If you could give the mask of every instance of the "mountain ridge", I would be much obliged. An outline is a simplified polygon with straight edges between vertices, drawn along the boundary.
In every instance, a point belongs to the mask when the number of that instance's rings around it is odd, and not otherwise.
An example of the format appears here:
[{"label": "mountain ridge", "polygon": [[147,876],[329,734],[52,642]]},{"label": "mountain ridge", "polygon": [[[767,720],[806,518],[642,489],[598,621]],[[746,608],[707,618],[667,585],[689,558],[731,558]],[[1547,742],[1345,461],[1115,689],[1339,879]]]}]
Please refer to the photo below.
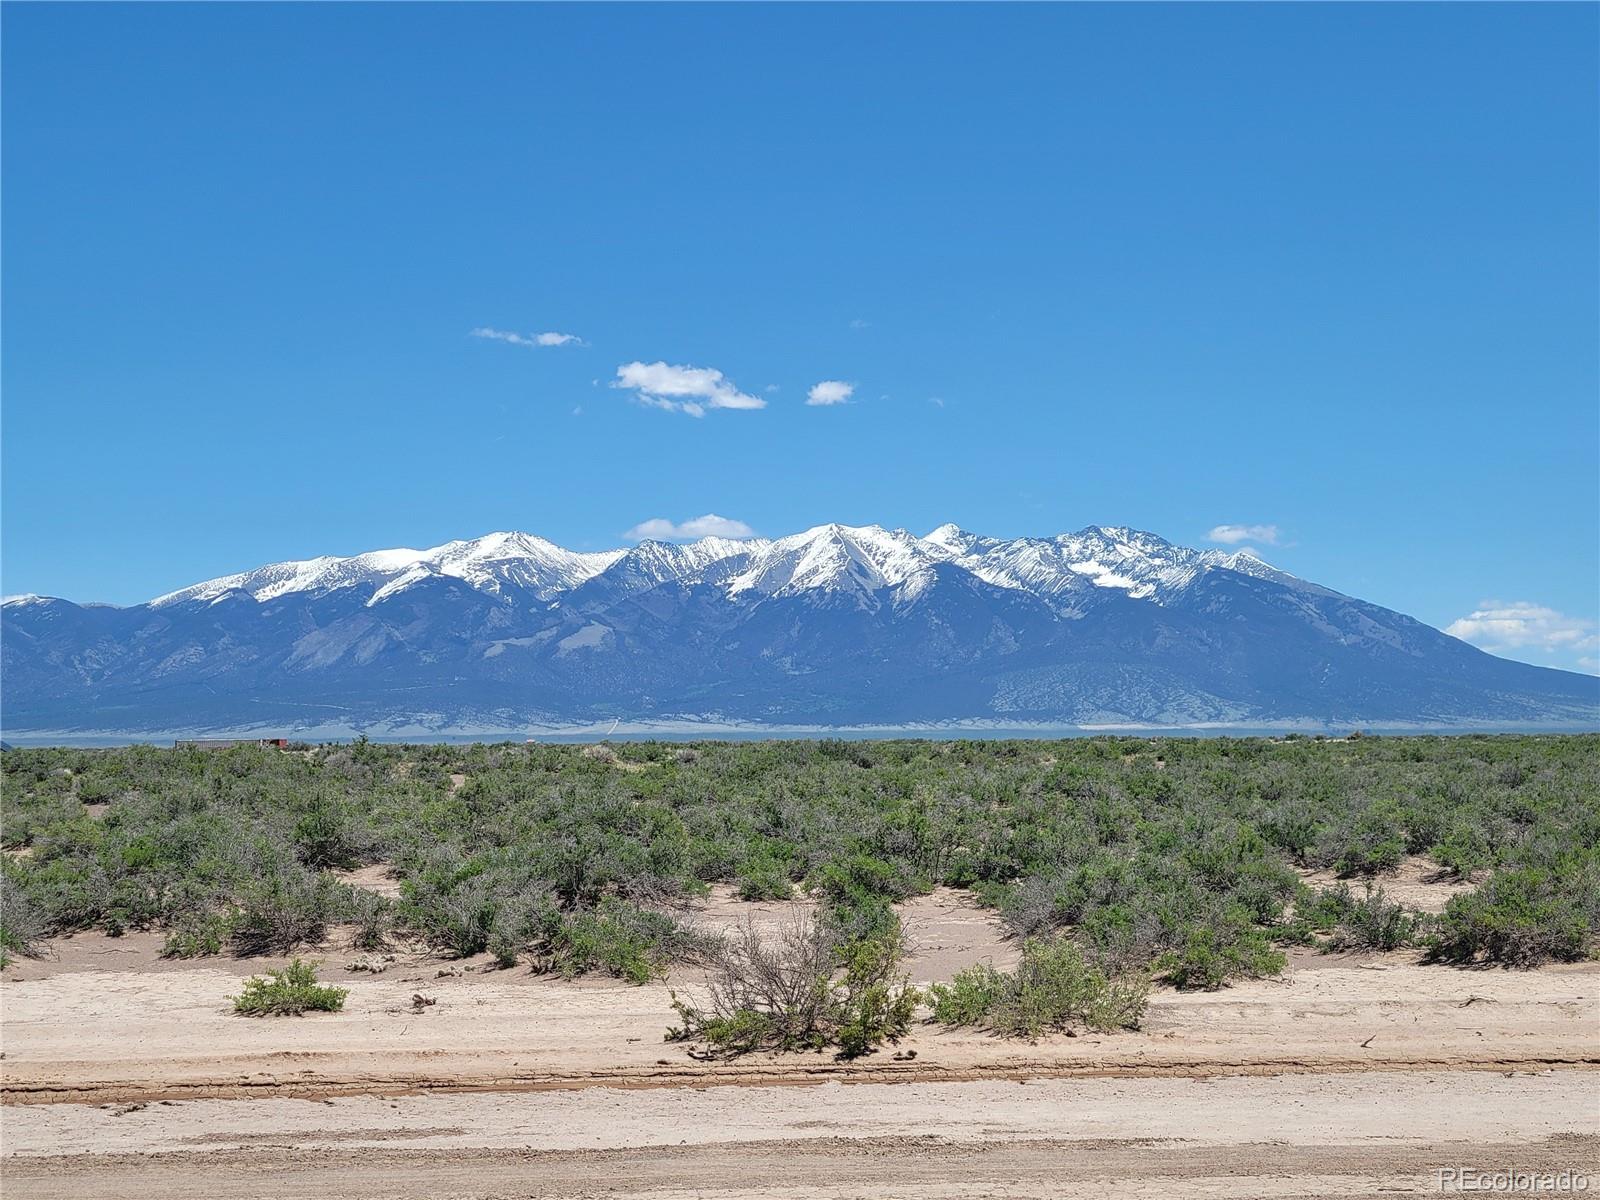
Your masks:
[{"label": "mountain ridge", "polygon": [[1095,526],[1047,537],[993,538],[944,524],[921,538],[902,529],[829,523],[777,539],[650,541],[606,552],[573,552],[535,535],[508,530],[421,550],[404,548],[275,563],[193,584],[126,608],[88,606],[50,597],[9,598],[1,608],[6,731],[185,728],[426,729],[718,722],[739,727],[921,726],[940,723],[1167,726],[1219,724],[1600,725],[1600,679],[1497,659],[1406,616],[1285,573],[1247,552],[1191,549],[1127,526]]}]

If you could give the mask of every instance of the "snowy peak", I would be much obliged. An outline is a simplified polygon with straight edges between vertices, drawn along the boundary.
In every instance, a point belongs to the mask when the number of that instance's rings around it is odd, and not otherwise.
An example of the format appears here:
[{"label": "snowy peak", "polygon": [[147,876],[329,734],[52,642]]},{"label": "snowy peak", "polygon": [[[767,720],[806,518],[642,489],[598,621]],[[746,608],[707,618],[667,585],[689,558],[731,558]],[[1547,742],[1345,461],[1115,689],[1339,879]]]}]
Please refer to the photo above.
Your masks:
[{"label": "snowy peak", "polygon": [[954,524],[946,524],[940,526],[921,539],[923,545],[935,553],[951,558],[957,558],[969,554],[982,543],[992,543],[994,539],[987,539],[964,530]]},{"label": "snowy peak", "polygon": [[773,542],[760,550],[747,570],[731,580],[729,594],[754,593],[773,596],[786,596],[814,590],[869,592],[901,585],[920,576],[942,557],[904,530],[888,531],[879,526],[852,527],[829,523]]},{"label": "snowy peak", "polygon": [[647,540],[622,553],[595,578],[595,587],[605,587],[619,596],[632,595],[666,583],[690,585],[702,583],[720,583],[747,566],[755,555],[771,544],[758,538],[744,541],[715,537],[708,537],[691,543],[684,544]]},{"label": "snowy peak", "polygon": [[229,597],[265,603],[293,593],[320,595],[351,588],[368,588],[367,605],[375,606],[431,580],[451,578],[493,595],[528,595],[545,604],[591,581],[617,599],[669,583],[717,586],[731,598],[758,599],[814,592],[851,594],[864,604],[878,591],[895,590],[897,601],[914,597],[933,583],[935,564],[950,563],[992,586],[1028,592],[1071,616],[1111,592],[1159,604],[1169,604],[1207,570],[1228,570],[1306,589],[1312,587],[1244,552],[1201,551],[1175,545],[1154,534],[1125,527],[1092,526],[1051,537],[991,538],[946,523],[920,539],[903,529],[825,524],[773,541],[710,537],[687,543],[644,540],[631,548],[589,553],[572,552],[532,533],[500,532],[422,550],[401,548],[278,563],[196,584],[151,601],[157,608],[185,602],[217,603]]},{"label": "snowy peak", "polygon": [[190,601],[210,602],[230,592],[244,592],[261,603],[292,593],[323,594],[351,587],[374,586],[372,604],[427,578],[442,576],[457,577],[477,589],[496,592],[510,585],[547,599],[601,572],[623,552],[574,553],[532,535],[507,531],[465,541],[454,541],[428,550],[388,549],[343,558],[327,556],[268,565],[252,571],[220,577],[158,597],[149,603],[157,607]]},{"label": "snowy peak", "polygon": [[1252,557],[1250,567],[1240,566],[1241,555],[1199,551],[1173,544],[1154,534],[1125,527],[1092,526],[1053,537],[997,539],[976,535],[946,524],[922,540],[935,553],[942,554],[990,584],[1025,591],[1074,610],[1100,592],[1120,592],[1131,598],[1164,604],[1183,592],[1202,572],[1216,567],[1252,573],[1274,570]]},{"label": "snowy peak", "polygon": [[481,590],[498,591],[508,585],[531,592],[543,600],[570,589],[608,567],[624,552],[575,553],[536,536],[517,532],[491,534],[471,541],[453,542],[426,553],[422,563],[435,566],[440,574],[458,577]]}]

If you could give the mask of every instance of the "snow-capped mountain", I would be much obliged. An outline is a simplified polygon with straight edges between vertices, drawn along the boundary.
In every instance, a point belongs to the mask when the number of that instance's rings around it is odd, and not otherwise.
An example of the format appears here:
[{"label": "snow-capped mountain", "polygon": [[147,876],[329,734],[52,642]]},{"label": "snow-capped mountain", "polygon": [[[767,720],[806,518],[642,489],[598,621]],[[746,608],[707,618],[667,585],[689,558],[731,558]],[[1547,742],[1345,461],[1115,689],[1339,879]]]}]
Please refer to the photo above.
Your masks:
[{"label": "snow-capped mountain", "polygon": [[346,558],[326,557],[274,564],[192,585],[149,601],[151,608],[191,601],[213,601],[231,592],[243,592],[259,602],[295,593],[318,595],[376,584],[374,603],[434,576],[455,577],[490,593],[519,588],[542,598],[552,597],[598,574],[626,553],[621,550],[586,554],[569,551],[533,535],[505,531],[466,541],[454,541],[429,550],[396,549],[373,551]]},{"label": "snow-capped mountain", "polygon": [[828,524],[775,540],[646,541],[627,549],[579,554],[527,533],[498,533],[424,550],[398,549],[274,564],[192,585],[126,609],[38,597],[11,598],[0,609],[7,731],[211,729],[489,731],[602,722],[838,726],[946,723],[1188,725],[1206,723],[1593,725],[1600,722],[1600,684],[1593,678],[1495,659],[1412,619],[1280,572],[1247,552],[1197,551],[1127,527],[1093,527],[1054,536],[996,539],[945,525],[922,537],[904,530]]},{"label": "snow-capped mountain", "polygon": [[754,555],[748,568],[729,582],[730,595],[793,596],[816,591],[846,592],[859,597],[888,588],[901,587],[926,578],[931,565],[942,558],[936,548],[902,530],[889,531],[877,526],[856,527],[828,524],[770,542]]}]

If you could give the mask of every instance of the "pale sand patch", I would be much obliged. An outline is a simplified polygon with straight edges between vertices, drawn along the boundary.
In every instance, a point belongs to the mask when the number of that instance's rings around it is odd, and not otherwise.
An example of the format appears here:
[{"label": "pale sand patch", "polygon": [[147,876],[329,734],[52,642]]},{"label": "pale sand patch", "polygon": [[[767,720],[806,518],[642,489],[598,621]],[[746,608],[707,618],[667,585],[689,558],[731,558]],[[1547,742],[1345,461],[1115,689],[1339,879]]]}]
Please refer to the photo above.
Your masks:
[{"label": "pale sand patch", "polygon": [[897,906],[911,949],[907,969],[913,982],[923,985],[934,982],[947,982],[963,969],[981,962],[1009,971],[1021,960],[1021,946],[1008,939],[996,911],[981,907],[968,891],[941,887],[926,896],[915,897]]},{"label": "pale sand patch", "polygon": [[[1406,857],[1393,872],[1377,875],[1372,882],[1375,890],[1380,888],[1388,899],[1427,913],[1440,914],[1452,897],[1472,892],[1478,886],[1473,882],[1447,877],[1438,865],[1423,855]],[[1335,887],[1340,882],[1346,883],[1357,897],[1364,895],[1364,880],[1358,877],[1341,880],[1333,871],[1326,869],[1302,869],[1297,873],[1308,886],[1319,888]]]},{"label": "pale sand patch", "polygon": [[355,888],[391,898],[398,898],[401,893],[401,881],[393,875],[391,864],[379,862],[351,870],[336,870],[331,873],[341,882]]}]

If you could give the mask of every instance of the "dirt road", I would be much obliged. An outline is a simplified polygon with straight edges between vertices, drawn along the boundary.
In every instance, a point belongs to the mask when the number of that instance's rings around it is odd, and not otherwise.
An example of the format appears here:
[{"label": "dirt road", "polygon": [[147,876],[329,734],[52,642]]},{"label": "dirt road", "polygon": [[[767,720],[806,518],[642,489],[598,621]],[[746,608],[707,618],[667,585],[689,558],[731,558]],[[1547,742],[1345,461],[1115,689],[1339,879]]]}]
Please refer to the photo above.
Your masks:
[{"label": "dirt road", "polygon": [[369,1200],[432,1197],[742,1197],[1151,1196],[1286,1197],[1434,1193],[1442,1166],[1579,1172],[1599,1187],[1600,1140],[1592,1136],[1600,1099],[1600,1071],[1568,1070],[1529,1075],[1446,1072],[1038,1082],[581,1091],[304,1100],[178,1102],[140,1107],[51,1105],[6,1110],[6,1195],[55,1200],[251,1197]]}]

